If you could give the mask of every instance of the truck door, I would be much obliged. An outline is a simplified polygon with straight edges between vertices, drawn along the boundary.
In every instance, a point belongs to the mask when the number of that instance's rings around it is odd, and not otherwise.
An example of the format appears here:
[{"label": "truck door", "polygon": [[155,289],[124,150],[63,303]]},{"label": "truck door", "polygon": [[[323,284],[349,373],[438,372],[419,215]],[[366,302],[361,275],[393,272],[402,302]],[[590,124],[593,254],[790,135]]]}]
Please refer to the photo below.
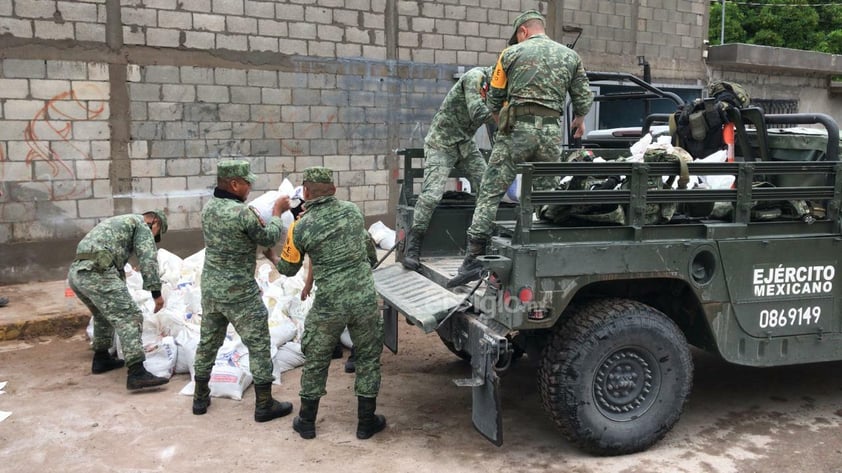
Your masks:
[{"label": "truck door", "polygon": [[838,260],[840,241],[833,237],[815,237],[759,240],[728,241],[719,243],[727,286],[735,316],[741,329],[752,337],[768,339],[795,335],[839,333],[840,325],[835,307],[838,302],[834,296],[840,283]]}]

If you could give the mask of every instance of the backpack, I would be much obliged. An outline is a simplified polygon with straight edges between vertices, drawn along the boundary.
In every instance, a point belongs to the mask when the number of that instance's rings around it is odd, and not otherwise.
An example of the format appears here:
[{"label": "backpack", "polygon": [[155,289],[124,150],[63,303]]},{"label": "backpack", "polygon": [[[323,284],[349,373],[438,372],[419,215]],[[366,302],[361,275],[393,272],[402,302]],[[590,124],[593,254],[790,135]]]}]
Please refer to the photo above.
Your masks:
[{"label": "backpack", "polygon": [[673,135],[677,138],[677,144],[687,150],[691,156],[698,160],[726,147],[721,131],[725,125],[731,122],[727,114],[728,108],[746,108],[750,103],[750,96],[740,84],[722,81],[715,81],[708,85],[709,98],[697,99],[680,107],[671,118],[670,126],[674,131]]}]

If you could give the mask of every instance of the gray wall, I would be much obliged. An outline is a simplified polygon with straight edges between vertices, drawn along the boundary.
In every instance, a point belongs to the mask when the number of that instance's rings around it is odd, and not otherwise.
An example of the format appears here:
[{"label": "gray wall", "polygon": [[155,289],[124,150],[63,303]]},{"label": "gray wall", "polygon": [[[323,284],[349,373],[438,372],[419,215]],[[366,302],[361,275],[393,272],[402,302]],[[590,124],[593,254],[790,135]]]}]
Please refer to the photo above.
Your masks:
[{"label": "gray wall", "polygon": [[[657,83],[702,84],[709,73],[702,58],[708,3],[702,0],[460,0],[305,0],[283,1],[219,0],[0,0],[0,262],[0,283],[59,276],[76,240],[105,216],[163,207],[169,216],[171,231],[185,236],[165,240],[163,247],[187,254],[201,247],[199,213],[215,182],[215,163],[224,157],[247,157],[260,178],[254,194],[277,187],[285,176],[296,182],[303,168],[321,163],[337,171],[340,197],[356,202],[369,222],[380,219],[392,226],[400,164],[395,149],[421,145],[429,122],[460,66],[492,65],[511,34],[511,22],[522,10],[536,8],[547,15],[549,35],[562,42],[573,41],[563,26],[581,26],[585,30],[576,47],[589,69],[640,73],[637,56],[647,56]],[[61,249],[61,258],[42,254],[45,247]]]}]

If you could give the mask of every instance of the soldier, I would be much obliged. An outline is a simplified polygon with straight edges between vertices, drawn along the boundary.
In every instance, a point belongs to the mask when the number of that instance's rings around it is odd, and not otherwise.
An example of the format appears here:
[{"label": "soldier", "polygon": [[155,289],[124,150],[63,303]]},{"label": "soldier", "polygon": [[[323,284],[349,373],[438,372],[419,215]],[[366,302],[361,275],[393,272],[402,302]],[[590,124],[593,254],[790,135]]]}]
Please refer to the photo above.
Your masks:
[{"label": "soldier", "polygon": [[423,239],[434,210],[442,198],[446,181],[452,169],[458,167],[466,172],[474,189],[479,189],[486,164],[476,144],[474,136],[478,128],[486,123],[493,122],[492,116],[485,103],[492,68],[475,67],[465,73],[449,91],[433,119],[424,143],[425,165],[422,190],[415,205],[412,225],[406,241],[406,251],[402,263],[405,268],[416,271],[420,265],[420,251]]},{"label": "soldier", "polygon": [[[586,74],[580,58],[576,52],[552,40],[544,32],[544,18],[538,11],[529,10],[519,15],[513,23],[515,31],[510,40],[509,45],[500,55],[492,76],[487,102],[489,108],[498,118],[498,128],[493,149],[478,197],[471,225],[468,230],[468,252],[456,276],[448,282],[447,287],[454,287],[479,278],[482,266],[476,257],[485,254],[485,247],[491,233],[491,225],[500,201],[516,175],[516,165],[525,161],[558,162],[561,152],[560,120],[567,94],[571,95],[574,117],[570,125],[576,139],[585,133],[584,117],[590,109],[593,99]],[[549,182],[535,182],[538,189],[553,185]]]},{"label": "soldier", "polygon": [[192,410],[195,415],[205,414],[211,402],[209,384],[211,371],[219,348],[223,343],[229,321],[233,326],[249,350],[249,365],[253,375],[256,400],[254,418],[256,422],[265,422],[289,414],[292,410],[291,403],[274,400],[271,391],[273,378],[268,325],[268,311],[263,303],[257,283],[254,277],[257,245],[271,247],[279,241],[283,232],[280,215],[291,207],[288,196],[282,196],[275,202],[270,220],[263,223],[257,211],[244,203],[256,178],[246,160],[224,160],[217,164],[217,185],[212,198],[202,210],[202,224],[205,247],[205,258],[201,280],[203,316],[199,343],[194,364],[195,389]]},{"label": "soldier", "polygon": [[132,298],[125,283],[124,267],[132,254],[136,255],[143,280],[143,289],[151,291],[155,304],[154,312],[158,312],[164,305],[158,268],[156,243],[167,230],[167,220],[163,210],[154,210],[141,214],[131,214],[112,217],[104,220],[94,227],[77,245],[75,260],[70,266],[68,280],[70,287],[81,301],[90,309],[93,319],[93,339],[92,346],[94,353],[91,371],[95,374],[101,374],[124,366],[124,361],[112,357],[109,352],[115,330],[120,339],[128,371],[126,386],[129,391],[166,384],[170,379],[155,376],[148,372],[143,364],[146,358],[141,339],[143,320],[142,313]]},{"label": "soldier", "polygon": [[320,398],[326,394],[325,387],[332,353],[346,324],[355,348],[356,362],[355,394],[358,398],[358,423],[356,435],[360,439],[367,439],[386,427],[385,417],[376,413],[376,399],[380,386],[380,357],[383,341],[383,321],[379,315],[371,268],[377,263],[377,257],[373,242],[365,229],[362,213],[354,204],[336,199],[331,169],[321,167],[312,167],[304,170],[304,190],[307,209],[303,216],[289,228],[280,259],[270,248],[266,253],[281,274],[293,275],[301,268],[304,256],[309,254],[318,294],[306,319],[302,345],[305,361],[301,378],[301,407],[299,415],[293,420],[293,428],[304,440],[316,437],[315,423]]}]

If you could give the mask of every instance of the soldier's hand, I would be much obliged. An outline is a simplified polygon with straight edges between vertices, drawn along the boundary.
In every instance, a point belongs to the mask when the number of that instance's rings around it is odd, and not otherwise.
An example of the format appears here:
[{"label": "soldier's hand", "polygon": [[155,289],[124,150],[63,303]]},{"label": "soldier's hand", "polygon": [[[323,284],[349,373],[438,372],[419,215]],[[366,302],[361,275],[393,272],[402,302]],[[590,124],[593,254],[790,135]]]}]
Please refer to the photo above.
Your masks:
[{"label": "soldier's hand", "polygon": [[571,123],[570,128],[574,131],[573,138],[582,138],[585,133],[586,129],[584,122],[584,117],[580,116],[576,116]]},{"label": "soldier's hand", "polygon": [[309,296],[312,288],[312,284],[308,284],[310,285],[305,285],[305,286],[302,290],[300,295],[300,299],[301,301],[305,301]]},{"label": "soldier's hand", "polygon": [[281,195],[275,202],[273,208],[273,216],[279,216],[283,213],[291,208],[290,199],[288,195]]},{"label": "soldier's hand", "polygon": [[155,303],[154,313],[158,312],[163,308],[164,304],[164,300],[162,296],[160,296],[154,299]]}]

